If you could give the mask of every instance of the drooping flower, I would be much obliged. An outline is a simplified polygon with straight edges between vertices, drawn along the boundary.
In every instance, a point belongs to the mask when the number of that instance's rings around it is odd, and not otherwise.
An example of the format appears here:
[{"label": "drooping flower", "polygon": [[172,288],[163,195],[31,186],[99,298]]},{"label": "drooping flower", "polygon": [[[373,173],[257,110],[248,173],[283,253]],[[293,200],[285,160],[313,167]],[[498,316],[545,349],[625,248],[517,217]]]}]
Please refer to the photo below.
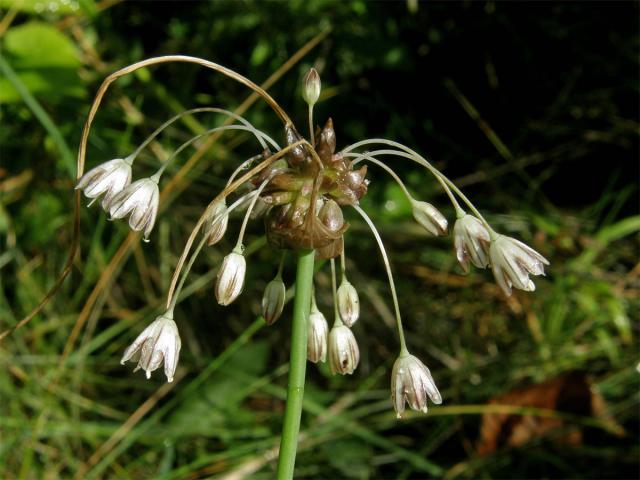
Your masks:
[{"label": "drooping flower", "polygon": [[549,264],[548,260],[527,245],[511,237],[503,235],[498,235],[496,239],[491,242],[489,253],[490,257],[490,261],[495,278],[498,284],[507,296],[511,295],[513,287],[526,291],[535,291],[535,285],[528,275],[544,275],[544,266]]},{"label": "drooping flower", "polygon": [[429,370],[418,358],[412,355],[406,354],[397,359],[393,367],[391,381],[391,385],[392,403],[399,419],[405,411],[405,402],[407,402],[413,410],[427,413],[427,396],[434,404],[440,404],[442,399]]},{"label": "drooping flower", "polygon": [[103,195],[101,202],[103,209],[107,210],[109,203],[113,198],[117,194],[130,184],[131,180],[132,172],[130,164],[123,159],[114,159],[101,164],[87,172],[80,179],[75,188],[83,191],[86,197],[93,199],[91,204]]},{"label": "drooping flower", "polygon": [[121,365],[130,359],[138,362],[134,372],[140,369],[145,370],[147,378],[151,378],[151,373],[155,370],[164,362],[164,371],[168,382],[172,382],[178,362],[181,345],[181,341],[176,324],[171,314],[166,313],[160,316],[145,329],[125,351],[121,360]]},{"label": "drooping flower", "polygon": [[286,287],[280,276],[277,276],[268,283],[265,289],[262,300],[262,314],[267,324],[271,325],[277,321],[281,315],[284,307],[286,292]]},{"label": "drooping flower", "polygon": [[344,277],[337,291],[337,298],[339,313],[342,320],[347,327],[352,327],[358,319],[360,311],[358,294],[354,286]]},{"label": "drooping flower", "polygon": [[334,325],[329,334],[328,350],[330,369],[333,374],[339,373],[343,375],[348,374],[352,374],[359,362],[359,349],[355,338],[351,330],[346,325]]},{"label": "drooping flower", "polygon": [[224,258],[224,259],[217,276],[215,293],[218,303],[224,306],[228,305],[234,301],[242,291],[244,285],[244,281],[246,270],[246,259],[240,252],[235,250]]},{"label": "drooping flower", "polygon": [[229,216],[227,212],[227,206],[225,201],[222,200],[215,203],[212,207],[204,226],[204,234],[206,237],[208,246],[211,246],[219,242],[223,237],[226,232],[228,224]]},{"label": "drooping flower", "polygon": [[416,221],[432,235],[437,236],[446,235],[448,226],[448,223],[446,219],[434,206],[429,203],[412,199],[411,202],[413,215]]},{"label": "drooping flower", "polygon": [[130,215],[129,220],[130,227],[135,231],[143,231],[144,240],[147,241],[155,223],[159,202],[159,190],[157,182],[150,178],[145,178],[132,183],[112,198],[108,205],[110,215],[112,219],[119,219]]},{"label": "drooping flower", "polygon": [[479,219],[472,215],[466,214],[455,222],[454,229],[454,244],[456,252],[456,256],[461,266],[466,274],[469,270],[469,262],[473,263],[477,268],[485,268],[489,263],[489,256],[488,258],[490,237],[489,232]]},{"label": "drooping flower", "polygon": [[317,307],[314,300],[312,304],[311,310],[308,321],[307,342],[307,359],[314,363],[322,362],[326,362],[328,329],[328,324],[325,317]]}]

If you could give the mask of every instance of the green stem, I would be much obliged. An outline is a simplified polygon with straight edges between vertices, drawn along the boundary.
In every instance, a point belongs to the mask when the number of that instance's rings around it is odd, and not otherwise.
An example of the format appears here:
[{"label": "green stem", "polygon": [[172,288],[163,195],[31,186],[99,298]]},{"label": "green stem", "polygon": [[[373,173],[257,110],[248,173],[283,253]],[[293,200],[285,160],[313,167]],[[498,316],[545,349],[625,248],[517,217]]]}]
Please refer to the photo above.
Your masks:
[{"label": "green stem", "polygon": [[310,313],[315,251],[311,250],[299,251],[296,279],[293,320],[292,326],[288,389],[279,455],[277,480],[289,480],[293,478],[304,391],[305,376],[307,356],[307,324]]}]

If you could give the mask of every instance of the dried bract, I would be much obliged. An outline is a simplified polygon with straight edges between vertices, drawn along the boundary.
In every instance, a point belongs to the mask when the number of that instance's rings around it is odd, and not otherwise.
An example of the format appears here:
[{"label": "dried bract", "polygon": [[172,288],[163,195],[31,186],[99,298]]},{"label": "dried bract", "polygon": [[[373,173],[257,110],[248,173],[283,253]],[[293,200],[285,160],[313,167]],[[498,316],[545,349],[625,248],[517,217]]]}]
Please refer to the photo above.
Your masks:
[{"label": "dried bract", "polygon": [[429,370],[418,358],[412,355],[406,354],[397,359],[393,367],[391,381],[391,385],[392,403],[399,419],[405,411],[405,402],[407,402],[413,410],[427,413],[427,396],[434,404],[440,404],[442,399]]},{"label": "dried bract", "polygon": [[148,326],[125,351],[121,360],[123,366],[126,361],[133,360],[138,362],[134,372],[140,369],[145,370],[147,378],[150,378],[152,372],[158,368],[164,360],[164,371],[168,382],[172,382],[177,365],[181,346],[181,341],[176,324],[171,316],[165,313]]}]

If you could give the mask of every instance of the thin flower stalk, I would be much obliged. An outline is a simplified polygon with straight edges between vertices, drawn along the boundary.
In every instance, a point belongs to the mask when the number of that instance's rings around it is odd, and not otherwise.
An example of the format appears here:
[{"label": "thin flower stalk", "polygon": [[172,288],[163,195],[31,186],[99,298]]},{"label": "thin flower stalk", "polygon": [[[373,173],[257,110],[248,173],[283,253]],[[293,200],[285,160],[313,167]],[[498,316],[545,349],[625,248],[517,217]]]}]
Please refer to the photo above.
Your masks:
[{"label": "thin flower stalk", "polygon": [[236,180],[230,184],[211,201],[199,219],[186,242],[174,272],[168,294],[167,304],[170,303],[174,293],[176,284],[180,273],[195,239],[208,215],[211,208],[218,202],[225,199],[230,193],[234,191],[241,185],[259,173],[267,168],[273,163],[295,148],[306,143],[303,141],[298,141],[282,149],[273,155],[266,159]]},{"label": "thin flower stalk", "polygon": [[267,149],[266,140],[273,145],[278,145],[270,137],[263,132],[257,129],[247,120],[242,116],[227,110],[215,107],[198,107],[181,112],[164,122],[151,133],[136,149],[132,154],[127,157],[132,161],[156,138],[168,127],[177,121],[187,116],[199,113],[219,113],[240,122],[250,129],[261,145],[263,149]]},{"label": "thin flower stalk", "polygon": [[389,261],[384,244],[373,222],[360,206],[356,205],[352,207],[356,210],[369,226],[375,238],[379,248],[387,274],[393,301],[399,338],[401,355],[408,352],[405,339],[400,312],[399,304],[396,291],[395,284]]},{"label": "thin flower stalk", "polygon": [[346,154],[357,148],[367,145],[374,144],[383,144],[395,147],[403,151],[404,153],[394,150],[381,150],[368,153],[371,155],[377,155],[381,154],[394,155],[408,158],[420,164],[429,170],[441,184],[449,196],[455,206],[455,198],[450,193],[449,188],[463,200],[479,219],[483,222],[490,232],[492,232],[491,227],[481,214],[465,195],[464,195],[456,185],[441,172],[433,166],[430,162],[413,150],[400,143],[385,139],[377,139],[369,139],[358,142],[346,147],[342,152]]}]

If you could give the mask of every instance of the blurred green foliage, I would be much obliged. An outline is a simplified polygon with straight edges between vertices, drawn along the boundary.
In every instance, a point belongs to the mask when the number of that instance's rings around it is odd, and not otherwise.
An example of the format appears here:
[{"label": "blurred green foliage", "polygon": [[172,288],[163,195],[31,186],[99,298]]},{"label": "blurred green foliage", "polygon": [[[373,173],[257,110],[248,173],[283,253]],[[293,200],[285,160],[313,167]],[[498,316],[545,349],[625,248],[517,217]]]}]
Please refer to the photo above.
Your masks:
[{"label": "blurred green foliage", "polygon": [[[362,204],[379,226],[392,259],[411,350],[428,364],[444,397],[444,405],[397,422],[389,400],[389,373],[397,351],[384,272],[366,225],[353,214],[346,247],[350,279],[361,293],[362,317],[355,327],[363,362],[351,378],[333,377],[325,366],[309,366],[298,478],[424,478],[433,477],[540,478],[627,478],[637,475],[640,383],[638,379],[638,137],[638,9],[635,3],[377,2],[349,1],[231,2],[147,2],[0,0],[0,68],[0,331],[15,324],[37,304],[60,272],[70,243],[73,205],[73,156],[92,97],[108,73],[149,56],[181,52],[211,59],[262,83],[317,33],[331,32],[268,89],[301,126],[307,113],[298,92],[300,76],[312,65],[321,71],[324,91],[315,113],[318,124],[333,116],[340,146],[368,137],[392,138],[426,154],[463,188],[499,230],[520,238],[552,260],[547,278],[537,281],[538,292],[503,299],[486,271],[460,276],[449,238],[430,239],[412,222],[410,210],[397,186],[372,165],[370,191]],[[118,364],[123,349],[160,310],[177,258],[204,205],[213,197],[238,162],[256,152],[249,136],[227,134],[203,155],[177,192],[169,196],[149,244],[135,244],[121,263],[114,260],[128,232],[124,222],[109,223],[99,209],[82,208],[82,253],[62,290],[37,318],[2,342],[0,474],[1,478],[222,478],[240,468],[248,478],[272,478],[286,386],[290,310],[270,329],[257,317],[262,290],[277,270],[277,254],[264,244],[259,223],[251,227],[249,270],[242,301],[224,309],[215,304],[212,285],[220,260],[232,248],[239,221],[234,223],[223,242],[199,258],[175,315],[184,341],[178,380],[168,388],[159,374],[149,381]],[[236,109],[249,93],[224,77],[182,63],[140,71],[115,82],[97,116],[90,140],[87,166],[130,153],[155,127],[175,113],[201,104]],[[483,407],[494,396],[574,370],[585,373],[627,435],[615,436],[601,424],[587,426],[586,413],[567,409],[583,432],[583,442],[569,447],[555,436],[534,439],[523,449],[504,447],[484,458],[475,454]],[[204,114],[169,129],[136,163],[136,175],[149,173],[183,141],[220,121]],[[411,191],[454,217],[435,181],[414,166],[395,163]],[[282,126],[266,106],[257,102],[246,114],[251,122],[280,140]],[[320,266],[316,283],[321,309],[332,312],[327,267]],[[79,317],[86,321],[76,342],[67,343]],[[478,405],[473,414],[461,415],[456,407]],[[290,284],[295,270],[288,264],[284,279]],[[65,344],[73,347],[62,365]]]}]

